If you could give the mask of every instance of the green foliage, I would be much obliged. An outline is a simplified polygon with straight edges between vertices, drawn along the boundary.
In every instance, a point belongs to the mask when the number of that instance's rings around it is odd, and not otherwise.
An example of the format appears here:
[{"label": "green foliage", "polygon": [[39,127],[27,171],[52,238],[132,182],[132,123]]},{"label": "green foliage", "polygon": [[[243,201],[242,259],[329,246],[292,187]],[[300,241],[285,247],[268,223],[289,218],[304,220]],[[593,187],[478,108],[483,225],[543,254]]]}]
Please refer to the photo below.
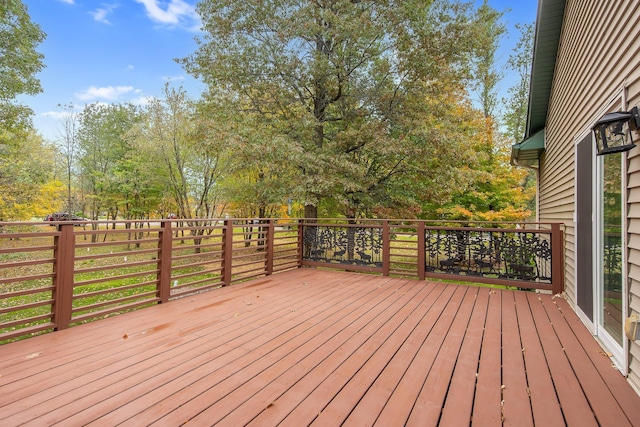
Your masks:
[{"label": "green foliage", "polygon": [[305,215],[317,216],[317,206],[332,207],[340,214],[353,217],[385,210],[399,212],[415,211],[421,195],[440,196],[448,190],[431,184],[440,177],[460,180],[455,167],[471,160],[465,151],[465,131],[459,129],[458,108],[466,108],[463,87],[471,68],[471,58],[475,48],[471,5],[461,3],[412,1],[394,2],[340,0],[316,2],[250,0],[246,1],[212,0],[199,3],[205,35],[198,40],[199,47],[196,53],[182,61],[188,71],[208,84],[210,97],[217,97],[222,92],[241,100],[239,114],[255,115],[253,132],[268,126],[273,138],[286,142],[297,177],[290,184],[290,192],[307,207]]},{"label": "green foliage", "polygon": [[[49,157],[61,159],[58,165],[46,164],[33,152],[52,149],[25,137],[28,114],[12,101],[16,94],[35,94],[41,89],[34,75],[43,66],[35,48],[45,35],[29,21],[25,8],[18,0],[0,5],[1,67],[24,65],[13,71],[0,74],[0,115],[7,104],[13,113],[0,117],[5,123],[0,138],[12,142],[0,150],[0,184],[5,193],[0,199],[0,212],[7,218],[26,218],[31,211],[41,215],[57,210],[81,211],[94,219],[107,211],[111,218],[141,219],[175,212],[182,218],[206,218],[222,216],[225,209],[237,216],[283,216],[288,206],[299,216],[408,217],[504,220],[526,218],[533,199],[533,176],[508,166],[508,145],[522,136],[526,110],[532,27],[522,26],[523,36],[508,65],[522,78],[512,90],[505,118],[506,138],[496,129],[496,87],[501,75],[493,63],[500,38],[504,35],[503,15],[484,2],[475,10],[473,4],[454,1],[380,1],[204,0],[198,5],[204,28],[196,53],[180,61],[187,71],[207,83],[208,91],[201,102],[192,101],[183,89],[165,86],[164,99],[154,99],[146,106],[90,104],[79,114],[69,105],[58,150]],[[60,196],[61,181],[65,181],[67,194]],[[477,95],[480,107],[473,106],[470,98]]]},{"label": "green foliage", "polygon": [[484,0],[482,6],[478,9],[475,42],[474,78],[474,82],[478,93],[478,98],[484,117],[495,117],[498,104],[496,89],[502,74],[500,71],[496,70],[496,53],[498,50],[501,38],[506,32],[506,27],[500,20],[504,17],[504,12],[499,12],[491,8],[488,4],[488,0]]},{"label": "green foliage", "polygon": [[264,118],[254,114],[234,114],[241,106],[227,98],[203,104],[210,123],[215,125],[215,129],[225,142],[224,147],[225,167],[224,176],[220,182],[222,196],[230,205],[231,213],[239,217],[267,217],[284,216],[282,209],[293,196],[291,192],[291,184],[296,178],[296,171],[293,165],[297,154],[282,136]]},{"label": "green foliage", "polygon": [[31,21],[26,6],[19,0],[0,1],[0,220],[25,220],[37,216],[44,216],[50,210],[59,206],[61,183],[53,177],[55,152],[53,148],[49,146],[33,131],[30,119],[33,112],[15,99],[21,95],[35,95],[43,90],[36,75],[44,66],[43,55],[36,51],[37,45],[44,40],[45,36],[40,27]]},{"label": "green foliage", "polygon": [[148,164],[147,160],[128,140],[129,130],[141,121],[141,114],[138,108],[130,104],[118,105],[91,104],[86,106],[80,116],[78,137],[80,152],[79,165],[80,165],[91,217],[97,219],[99,212],[108,211],[114,215],[119,214],[128,219],[144,219],[157,204],[162,192],[161,179]]},{"label": "green foliage", "polygon": [[217,213],[218,198],[217,185],[223,170],[224,159],[220,154],[225,141],[218,132],[217,123],[198,111],[196,103],[189,98],[183,88],[172,88],[166,84],[165,89],[165,99],[153,99],[143,112],[143,120],[131,130],[130,137],[133,144],[148,166],[156,169],[155,176],[160,177],[164,180],[163,194],[171,200],[170,205],[176,208],[178,216],[184,218],[211,218]]},{"label": "green foliage", "polygon": [[0,1],[0,143],[7,143],[11,136],[30,127],[30,118],[32,111],[27,107],[14,100],[19,94],[33,95],[41,92],[40,82],[35,76],[43,67],[43,55],[36,51],[36,46],[44,40],[45,35],[38,25],[34,24],[30,19],[26,6],[19,0]]},{"label": "green foliage", "polygon": [[[512,96],[506,104],[505,127],[499,132],[490,113],[495,107],[495,98],[481,96],[485,118],[483,125],[478,123],[478,131],[470,147],[474,152],[478,161],[469,168],[470,182],[468,187],[455,192],[449,200],[430,202],[425,207],[425,217],[461,220],[475,220],[495,222],[506,221],[523,221],[529,219],[535,206],[535,176],[533,171],[522,168],[516,168],[510,165],[510,149],[512,144],[521,140],[525,130],[529,85],[529,75],[532,59],[533,25],[515,26],[522,32],[519,42],[508,62],[509,69],[517,73],[519,78],[509,92]],[[494,67],[492,56],[495,52],[495,45],[482,49],[480,75],[489,78]],[[489,12],[484,30],[484,36],[501,33],[504,29],[496,22],[500,15]],[[491,83],[481,82],[482,93],[490,93]]]},{"label": "green foliage", "polygon": [[52,172],[54,168],[55,151],[53,147],[45,143],[40,136],[32,132],[27,134],[21,139],[20,144],[5,145],[0,152],[0,219],[5,220],[29,220],[33,217],[42,217],[61,207],[60,201],[63,196],[64,189],[63,184],[54,178]]},{"label": "green foliage", "polygon": [[529,94],[531,65],[533,57],[533,53],[534,33],[535,27],[533,23],[530,24],[516,24],[516,28],[521,32],[519,40],[510,57],[507,65],[509,70],[517,74],[519,78],[514,86],[510,87],[508,91],[509,97],[503,101],[506,103],[505,123],[507,136],[517,142],[521,141],[525,133],[528,101]]}]

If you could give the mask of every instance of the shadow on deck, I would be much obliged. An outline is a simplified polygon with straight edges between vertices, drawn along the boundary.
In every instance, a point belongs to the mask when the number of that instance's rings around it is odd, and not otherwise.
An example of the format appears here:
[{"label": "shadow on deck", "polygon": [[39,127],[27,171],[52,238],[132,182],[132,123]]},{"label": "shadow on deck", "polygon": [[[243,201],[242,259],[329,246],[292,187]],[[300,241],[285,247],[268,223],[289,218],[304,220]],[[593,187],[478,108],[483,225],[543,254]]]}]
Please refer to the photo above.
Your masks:
[{"label": "shadow on deck", "polygon": [[144,425],[281,425],[482,425],[604,425],[609,426],[640,425],[640,399],[571,310],[565,300],[531,292],[512,291],[339,272],[297,269],[190,297],[0,347],[0,417],[3,425]]}]

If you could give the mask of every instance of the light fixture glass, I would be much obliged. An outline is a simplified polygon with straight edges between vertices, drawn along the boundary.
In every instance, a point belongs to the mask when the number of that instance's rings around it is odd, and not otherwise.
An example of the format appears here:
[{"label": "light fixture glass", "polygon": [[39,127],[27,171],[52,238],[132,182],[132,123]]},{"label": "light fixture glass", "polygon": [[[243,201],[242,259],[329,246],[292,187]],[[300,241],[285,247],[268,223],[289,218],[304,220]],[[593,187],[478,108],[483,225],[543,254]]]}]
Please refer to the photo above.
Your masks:
[{"label": "light fixture glass", "polygon": [[593,127],[596,143],[597,154],[600,155],[626,151],[630,150],[636,146],[633,141],[633,137],[632,132],[640,126],[638,114],[638,108],[634,107],[633,109],[627,112],[617,112],[605,114]]}]

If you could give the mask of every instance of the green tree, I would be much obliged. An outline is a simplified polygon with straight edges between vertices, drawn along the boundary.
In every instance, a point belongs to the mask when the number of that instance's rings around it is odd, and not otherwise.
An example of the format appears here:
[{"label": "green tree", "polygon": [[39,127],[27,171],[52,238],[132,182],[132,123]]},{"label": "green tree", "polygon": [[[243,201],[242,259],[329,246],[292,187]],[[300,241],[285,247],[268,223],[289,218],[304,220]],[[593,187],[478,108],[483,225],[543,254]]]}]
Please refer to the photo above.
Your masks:
[{"label": "green tree", "polygon": [[[458,181],[455,166],[471,160],[458,122],[454,122],[455,110],[467,100],[449,97],[450,92],[467,96],[461,88],[469,76],[474,45],[474,21],[472,5],[454,2],[325,0],[321,1],[208,0],[199,3],[198,10],[203,20],[204,36],[198,39],[198,51],[182,61],[187,71],[208,84],[210,96],[229,91],[250,106],[241,113],[258,115],[286,140],[295,156],[292,163],[299,176],[291,183],[291,191],[305,206],[305,217],[317,217],[320,209],[336,209],[350,217],[379,208],[416,207],[416,197],[447,190],[442,186],[429,186],[433,181],[443,176]],[[426,99],[431,108],[426,110],[423,103]],[[417,190],[430,188],[425,194]],[[439,154],[441,161],[432,161]],[[414,185],[418,177],[421,186]],[[409,183],[413,193],[406,189]]]},{"label": "green tree", "polygon": [[[262,218],[282,216],[282,209],[291,197],[291,187],[297,176],[297,171],[292,165],[297,154],[281,135],[258,115],[252,114],[237,115],[233,113],[235,107],[230,107],[225,117],[211,113],[206,115],[216,124],[216,132],[224,139],[227,153],[226,158],[225,176],[220,180],[224,199],[231,204],[232,213],[239,217],[255,217]],[[211,111],[211,102],[207,110]]]},{"label": "green tree", "polygon": [[476,154],[477,162],[469,168],[470,182],[468,187],[454,193],[452,199],[429,203],[426,210],[430,212],[431,217],[448,219],[497,222],[504,221],[523,221],[530,218],[535,207],[535,175],[532,171],[510,165],[510,149],[512,144],[521,140],[525,130],[533,40],[533,25],[515,25],[522,35],[508,62],[508,69],[515,72],[516,82],[509,90],[510,97],[502,102],[506,105],[505,126],[499,130],[494,116],[496,108],[495,85],[497,74],[490,71],[495,68],[495,50],[498,38],[504,30],[498,20],[502,15],[490,10],[483,11],[486,1],[480,9],[480,16],[484,25],[479,26],[477,76],[487,76],[479,80],[480,100],[484,117],[484,125],[478,120],[478,127],[483,126],[485,131],[476,134],[471,147]]},{"label": "green tree", "polygon": [[198,113],[196,103],[188,97],[183,88],[172,88],[166,84],[165,89],[165,99],[153,99],[145,109],[142,120],[132,131],[130,136],[135,142],[135,148],[164,176],[166,184],[165,190],[173,200],[173,206],[177,207],[177,215],[181,218],[212,218],[216,212],[217,185],[221,174],[224,169],[221,164],[221,153],[224,142],[218,134],[214,123]]},{"label": "green tree", "polygon": [[507,65],[508,69],[513,72],[517,77],[515,84],[508,89],[509,97],[503,100],[506,106],[504,119],[507,136],[516,142],[520,142],[525,134],[526,126],[528,99],[529,95],[531,67],[533,56],[534,31],[535,27],[533,23],[528,24],[516,24],[516,29],[520,30],[520,36],[517,44],[509,58]]},{"label": "green tree", "polygon": [[[504,119],[506,136],[512,144],[521,142],[526,130],[528,104],[533,53],[535,30],[534,23],[528,24],[517,24],[516,28],[520,31],[520,38],[508,61],[508,68],[518,76],[516,82],[508,91],[510,96],[505,102],[506,106]],[[533,213],[536,208],[535,195],[536,191],[536,172],[531,169],[524,169],[527,171],[523,175],[521,186],[525,188],[528,196],[527,208]]]},{"label": "green tree", "polygon": [[61,129],[58,130],[58,135],[57,144],[59,156],[62,162],[62,166],[64,170],[64,180],[67,192],[65,211],[72,215],[83,208],[78,196],[76,182],[76,178],[78,178],[77,161],[79,153],[78,141],[79,123],[79,114],[75,109],[74,104],[58,105],[65,110],[60,120]]},{"label": "green tree", "polygon": [[506,26],[501,21],[505,12],[499,12],[492,8],[488,4],[488,0],[485,0],[478,10],[475,43],[475,59],[473,65],[474,81],[480,104],[483,113],[485,117],[496,117],[498,103],[497,86],[503,74],[496,69],[496,56],[502,37],[506,32]]},{"label": "green tree", "polygon": [[81,169],[82,181],[86,194],[90,216],[95,220],[102,211],[108,211],[112,219],[121,214],[128,219],[142,219],[148,216],[151,207],[144,196],[149,191],[145,186],[149,176],[139,174],[136,165],[136,153],[127,138],[128,133],[141,118],[137,107],[131,104],[112,104],[108,105],[95,103],[86,105],[79,117],[79,129],[78,134],[79,156],[78,163]]},{"label": "green tree", "polygon": [[57,210],[62,206],[64,198],[64,184],[54,179],[52,171],[54,170],[55,148],[45,143],[41,136],[33,132],[26,134],[19,145],[5,145],[0,152],[0,220],[31,220],[34,216],[42,218],[46,215]]},{"label": "green tree", "polygon": [[23,94],[34,95],[42,91],[39,80],[35,76],[44,67],[42,54],[36,51],[37,45],[44,40],[45,34],[38,25],[31,21],[27,8],[20,0],[5,0],[0,3],[0,143],[6,143],[20,131],[26,131],[30,126],[30,118],[32,111],[26,106],[16,101],[16,97]]}]

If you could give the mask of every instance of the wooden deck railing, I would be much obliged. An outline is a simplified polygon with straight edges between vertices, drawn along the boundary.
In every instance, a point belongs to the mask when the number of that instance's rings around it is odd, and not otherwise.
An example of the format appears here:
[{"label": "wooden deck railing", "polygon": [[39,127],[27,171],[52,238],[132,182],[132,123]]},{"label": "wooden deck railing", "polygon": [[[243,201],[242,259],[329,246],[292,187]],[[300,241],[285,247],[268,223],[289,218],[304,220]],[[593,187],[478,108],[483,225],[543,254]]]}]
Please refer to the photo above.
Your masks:
[{"label": "wooden deck railing", "polygon": [[450,224],[405,220],[372,220],[356,221],[315,219],[220,219],[214,220],[99,221],[41,223],[0,223],[0,343],[37,333],[64,329],[70,326],[250,279],[304,266],[331,268],[388,275],[461,280],[562,292],[563,280],[562,232],[559,224],[531,224],[517,229],[514,224],[501,227],[475,224]]}]

